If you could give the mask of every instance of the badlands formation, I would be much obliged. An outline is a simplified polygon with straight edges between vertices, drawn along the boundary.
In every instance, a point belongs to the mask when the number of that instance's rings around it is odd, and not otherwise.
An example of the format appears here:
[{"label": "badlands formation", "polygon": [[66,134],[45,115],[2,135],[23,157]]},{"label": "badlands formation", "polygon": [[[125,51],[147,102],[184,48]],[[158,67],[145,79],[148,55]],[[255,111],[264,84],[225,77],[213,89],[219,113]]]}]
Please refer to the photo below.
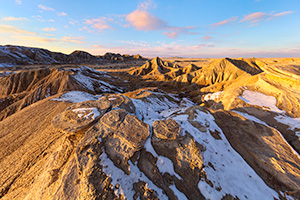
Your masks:
[{"label": "badlands formation", "polygon": [[141,66],[123,70],[96,70],[89,67],[82,67],[69,69],[47,68],[20,71],[3,75],[0,80],[0,199],[154,199],[211,199],[220,200],[243,199],[247,200],[300,199],[300,59],[209,59],[204,62],[195,60],[164,60],[156,58]]}]

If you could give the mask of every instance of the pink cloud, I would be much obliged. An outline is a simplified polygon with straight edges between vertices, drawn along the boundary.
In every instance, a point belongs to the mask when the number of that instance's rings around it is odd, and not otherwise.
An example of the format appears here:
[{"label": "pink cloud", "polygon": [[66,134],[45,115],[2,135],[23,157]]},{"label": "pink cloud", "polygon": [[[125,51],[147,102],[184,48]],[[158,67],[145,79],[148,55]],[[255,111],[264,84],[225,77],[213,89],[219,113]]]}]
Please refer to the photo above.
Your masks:
[{"label": "pink cloud", "polygon": [[60,41],[67,43],[74,43],[81,44],[86,42],[82,40],[84,40],[84,37],[75,37],[69,36],[65,36],[61,38]]},{"label": "pink cloud", "polygon": [[204,40],[209,40],[213,38],[210,36],[205,36],[201,38]]},{"label": "pink cloud", "polygon": [[268,15],[265,13],[260,12],[256,12],[245,16],[244,17],[241,21],[242,22],[246,22],[253,23],[251,24],[257,23],[265,19]]},{"label": "pink cloud", "polygon": [[169,38],[170,38],[174,39],[178,37],[179,34],[188,34],[186,35],[199,34],[195,32],[190,32],[190,30],[197,28],[194,26],[187,26],[185,27],[167,27],[166,30],[168,31],[162,33]]},{"label": "pink cloud", "polygon": [[210,26],[216,27],[217,26],[221,26],[232,22],[237,21],[238,17],[234,16],[235,17],[232,17],[228,19],[215,23]]},{"label": "pink cloud", "polygon": [[163,32],[163,34],[169,38],[170,38],[174,39],[178,37],[178,33],[176,32]]},{"label": "pink cloud", "polygon": [[273,17],[279,17],[291,14],[294,12],[292,11],[284,11],[286,12],[282,12],[274,14]]},{"label": "pink cloud", "polygon": [[38,4],[38,8],[42,9],[40,10],[49,11],[54,11],[56,10],[50,7],[45,6],[40,4],[39,6]]},{"label": "pink cloud", "polygon": [[140,54],[144,56],[150,57],[163,56],[161,57],[176,56],[190,56],[197,53],[202,52],[207,52],[205,51],[210,50],[215,47],[214,46],[205,44],[189,45],[185,45],[177,44],[173,42],[169,44],[163,43],[155,43],[141,42],[124,41],[122,42],[127,44],[123,45],[117,46],[112,46],[94,45],[93,48],[88,50],[88,51],[93,53],[94,54],[102,54],[106,52],[116,52],[124,54]]},{"label": "pink cloud", "polygon": [[109,19],[105,17],[101,17],[99,18],[91,19],[87,19],[85,22],[85,24],[87,24],[91,26],[91,28],[95,29],[99,31],[101,31],[105,29],[112,29],[112,28],[108,23],[107,21],[111,21],[113,20],[109,18]]},{"label": "pink cloud", "polygon": [[112,52],[124,54],[140,54],[146,57],[154,57],[158,56],[163,57],[182,56],[184,57],[205,58],[230,57],[292,57],[296,57],[299,53],[299,48],[295,47],[282,48],[272,49],[273,50],[267,49],[262,50],[260,49],[238,48],[221,47],[217,47],[212,45],[207,44],[187,45],[177,44],[173,42],[169,44],[163,43],[147,43],[146,46],[144,42],[138,43],[136,42],[133,44],[129,41],[127,45],[116,46],[112,46],[94,45],[93,48],[86,50],[89,52],[96,55],[99,54],[103,54],[106,52]]},{"label": "pink cloud", "polygon": [[52,32],[58,30],[56,28],[50,27],[46,27],[42,29],[43,31]]},{"label": "pink cloud", "polygon": [[146,11],[140,10],[135,10],[126,16],[126,19],[136,30],[149,31],[164,29],[164,28],[168,27],[166,22],[153,15]]},{"label": "pink cloud", "polygon": [[252,26],[256,25],[261,21],[266,20],[270,20],[276,17],[280,17],[291,14],[294,12],[292,11],[287,11],[278,13],[274,13],[266,14],[268,13],[258,12],[252,13],[248,15],[244,16],[244,18],[239,22],[247,22],[251,24],[250,26]]},{"label": "pink cloud", "polygon": [[137,9],[125,16],[126,21],[129,22],[129,25],[122,26],[125,28],[132,26],[133,27],[137,30],[140,31],[153,31],[164,30],[163,35],[167,36],[166,37],[174,39],[178,37],[179,34],[198,34],[194,32],[190,32],[191,29],[195,29],[197,27],[192,26],[182,27],[173,26],[169,26],[165,21],[161,19],[147,11],[150,8],[155,6],[152,0],[148,0],[138,5]]}]

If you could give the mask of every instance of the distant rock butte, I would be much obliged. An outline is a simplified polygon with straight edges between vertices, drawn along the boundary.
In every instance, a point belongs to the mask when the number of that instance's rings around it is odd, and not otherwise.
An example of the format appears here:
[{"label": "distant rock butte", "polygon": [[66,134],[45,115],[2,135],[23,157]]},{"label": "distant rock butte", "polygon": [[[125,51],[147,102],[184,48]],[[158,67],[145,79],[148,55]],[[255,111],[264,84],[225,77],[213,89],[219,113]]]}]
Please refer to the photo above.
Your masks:
[{"label": "distant rock butte", "polygon": [[121,61],[119,62],[134,60],[147,60],[139,55],[124,55],[112,53],[107,53],[102,56],[94,56],[87,52],[78,50],[74,51],[70,55],[57,52],[52,52],[46,49],[18,46],[8,45],[0,46],[0,64],[4,64],[13,66],[20,65],[33,65],[37,64],[41,65],[64,64],[100,64],[106,62],[112,62]]}]

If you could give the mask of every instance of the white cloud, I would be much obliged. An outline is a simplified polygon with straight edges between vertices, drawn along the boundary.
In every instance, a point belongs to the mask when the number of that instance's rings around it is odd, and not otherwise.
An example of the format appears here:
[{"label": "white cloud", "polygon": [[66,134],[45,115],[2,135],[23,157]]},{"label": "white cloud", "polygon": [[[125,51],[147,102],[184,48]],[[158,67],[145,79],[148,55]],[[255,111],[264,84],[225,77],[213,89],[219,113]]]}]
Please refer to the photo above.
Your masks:
[{"label": "white cloud", "polygon": [[43,31],[52,32],[58,30],[56,28],[50,27],[46,27],[42,29]]},{"label": "white cloud", "polygon": [[67,16],[67,13],[63,12],[57,12],[57,15],[60,16]]},{"label": "white cloud", "polygon": [[22,1],[20,0],[15,0],[16,3],[20,5],[22,4]]},{"label": "white cloud", "polygon": [[18,18],[14,17],[5,17],[3,18],[2,19],[2,20],[7,21],[16,21],[29,20],[27,18],[21,17],[16,17]]},{"label": "white cloud", "polygon": [[85,24],[92,26],[90,27],[99,31],[101,31],[105,29],[112,29],[112,27],[108,24],[109,20],[110,22],[114,19],[111,18],[101,17],[100,18],[88,19],[85,21]]},{"label": "white cloud", "polygon": [[38,4],[38,8],[42,9],[40,10],[49,11],[54,11],[56,10],[50,7],[45,6],[40,4],[39,6]]}]

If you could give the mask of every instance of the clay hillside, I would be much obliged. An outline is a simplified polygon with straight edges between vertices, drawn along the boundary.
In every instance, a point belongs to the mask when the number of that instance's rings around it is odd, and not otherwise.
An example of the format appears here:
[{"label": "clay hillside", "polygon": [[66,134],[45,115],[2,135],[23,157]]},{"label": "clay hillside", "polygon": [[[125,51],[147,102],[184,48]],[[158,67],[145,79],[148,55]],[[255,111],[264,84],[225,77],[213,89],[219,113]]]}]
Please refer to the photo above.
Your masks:
[{"label": "clay hillside", "polygon": [[[0,200],[18,199],[71,199],[177,199],[249,200],[300,199],[300,59],[246,59],[240,58],[177,60],[163,60],[158,57],[142,65],[125,70],[96,70],[89,67],[69,68],[44,68],[33,70],[22,70],[6,73],[0,79]],[[76,62],[85,60],[101,59],[84,52],[75,52],[68,56],[39,50],[37,54],[45,64],[71,58]],[[22,62],[23,57],[15,50],[13,55],[1,46],[1,59],[14,60],[17,54]],[[106,54],[102,59],[112,59],[111,54]],[[35,61],[27,56],[23,59],[27,62]]]}]

